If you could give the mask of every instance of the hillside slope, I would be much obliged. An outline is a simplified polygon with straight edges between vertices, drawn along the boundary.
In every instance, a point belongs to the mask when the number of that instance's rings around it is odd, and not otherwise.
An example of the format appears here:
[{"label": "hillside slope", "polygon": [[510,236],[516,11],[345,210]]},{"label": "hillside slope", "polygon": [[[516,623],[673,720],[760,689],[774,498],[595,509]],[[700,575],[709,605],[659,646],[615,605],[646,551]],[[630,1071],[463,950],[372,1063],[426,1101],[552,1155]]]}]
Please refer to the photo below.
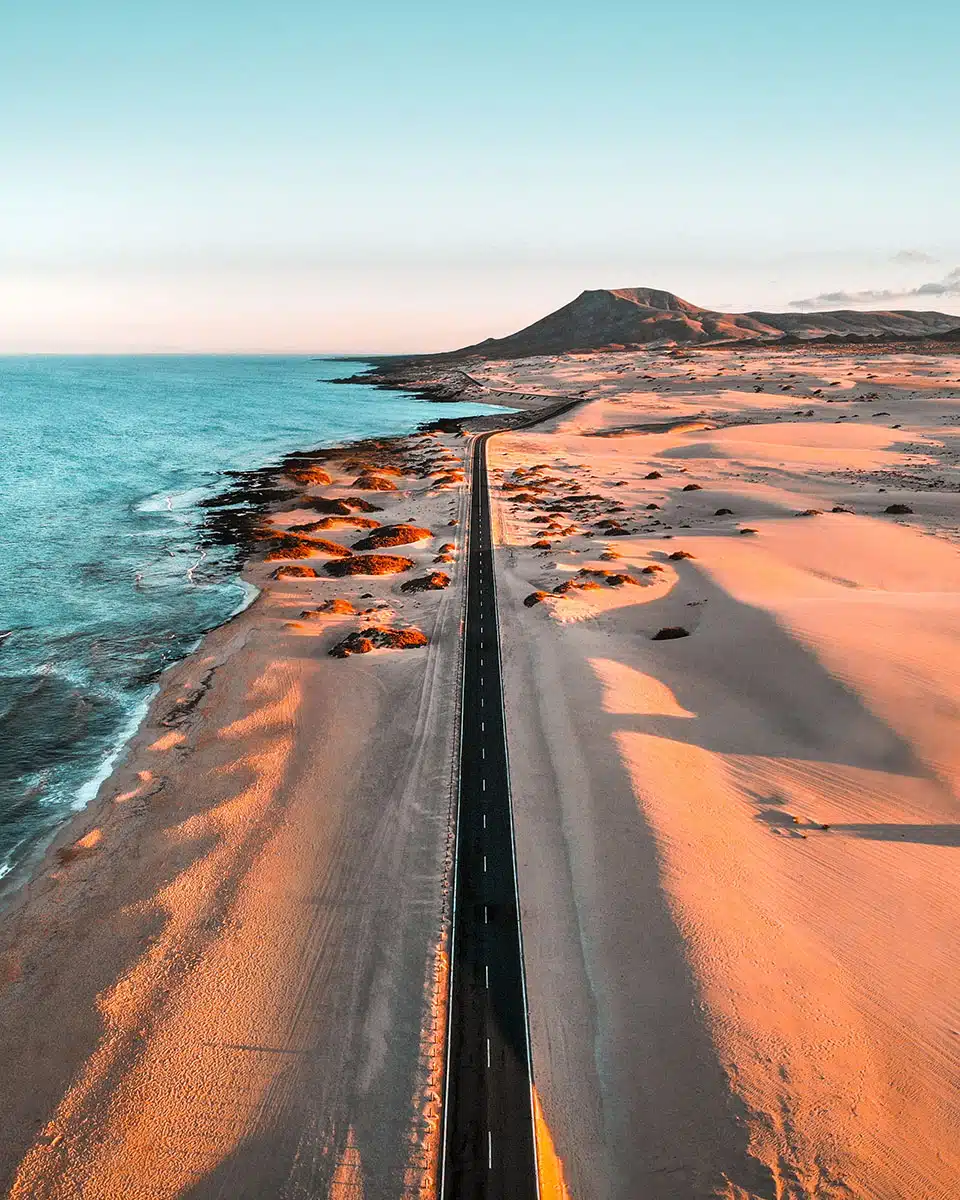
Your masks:
[{"label": "hillside slope", "polygon": [[669,292],[648,288],[584,290],[575,300],[516,333],[500,338],[490,338],[452,353],[451,357],[474,355],[491,358],[514,358],[579,350],[673,344],[681,345],[750,339],[775,340],[784,337],[813,338],[839,336],[897,338],[935,335],[960,328],[960,316],[931,312],[894,311],[878,312],[841,311],[824,313],[723,313],[699,307]]}]

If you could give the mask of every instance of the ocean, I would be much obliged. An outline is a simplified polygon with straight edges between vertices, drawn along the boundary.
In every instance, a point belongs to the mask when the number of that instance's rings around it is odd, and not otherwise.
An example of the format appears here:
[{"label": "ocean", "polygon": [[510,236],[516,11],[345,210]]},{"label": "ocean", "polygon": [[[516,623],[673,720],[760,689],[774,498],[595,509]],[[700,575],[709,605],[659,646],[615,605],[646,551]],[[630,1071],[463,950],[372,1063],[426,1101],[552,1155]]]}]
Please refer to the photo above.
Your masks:
[{"label": "ocean", "polygon": [[201,536],[202,502],[230,486],[226,472],[258,468],[287,453],[369,436],[407,434],[429,419],[491,411],[468,403],[432,405],[408,394],[330,381],[362,369],[365,363],[285,357],[143,357],[0,357],[0,797],[0,878],[38,848],[72,812],[88,803],[144,714],[163,669],[190,652],[203,632],[221,623],[249,602],[235,547],[211,545]]}]

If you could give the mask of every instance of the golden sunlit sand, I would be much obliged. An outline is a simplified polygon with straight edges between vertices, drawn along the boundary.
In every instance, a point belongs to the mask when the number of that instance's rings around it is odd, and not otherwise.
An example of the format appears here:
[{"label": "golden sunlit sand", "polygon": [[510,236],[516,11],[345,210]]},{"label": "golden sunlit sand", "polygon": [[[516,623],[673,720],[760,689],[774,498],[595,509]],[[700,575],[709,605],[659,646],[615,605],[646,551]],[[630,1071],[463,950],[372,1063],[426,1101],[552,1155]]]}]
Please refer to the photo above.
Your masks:
[{"label": "golden sunlit sand", "polygon": [[[957,678],[960,576],[960,359],[912,352],[736,349],[582,354],[470,365],[472,388],[524,407],[583,392],[585,402],[559,419],[490,442],[503,664],[534,1064],[537,1142],[543,1195],[560,1198],[954,1200],[960,1169],[957,901]],[[399,439],[305,462],[289,476],[299,491],[265,518],[247,574],[263,594],[171,673],[123,764],[55,844],[0,926],[0,1054],[16,1087],[2,1097],[3,1170],[10,1196],[61,1198],[305,1195],[430,1197],[436,1193],[447,983],[446,943],[460,625],[464,439],[450,435]]]},{"label": "golden sunlit sand", "polygon": [[[572,355],[471,366],[472,375],[498,389],[587,392],[587,402],[551,426],[497,438],[489,446],[500,527],[499,590],[527,972],[539,1103],[572,1197],[851,1197],[890,1200],[955,1197],[960,1173],[960,1040],[957,866],[959,753],[956,735],[960,649],[960,360],[944,355],[804,349]],[[604,566],[613,551],[618,571],[650,579],[649,586],[565,590],[565,583]],[[669,627],[688,636],[656,640]]]}]

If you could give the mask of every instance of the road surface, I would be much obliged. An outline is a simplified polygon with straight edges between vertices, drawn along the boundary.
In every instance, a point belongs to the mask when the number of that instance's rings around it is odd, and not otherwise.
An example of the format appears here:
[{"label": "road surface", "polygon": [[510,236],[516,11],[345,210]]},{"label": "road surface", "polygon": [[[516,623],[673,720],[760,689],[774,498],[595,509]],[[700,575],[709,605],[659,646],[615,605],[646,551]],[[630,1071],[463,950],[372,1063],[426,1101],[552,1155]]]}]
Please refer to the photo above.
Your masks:
[{"label": "road surface", "polygon": [[463,682],[460,778],[451,957],[452,961],[441,1183],[441,1200],[535,1200],[538,1194],[529,1046],[512,819],[501,686],[499,643],[486,469],[487,434],[474,441],[470,514],[467,535],[468,570]]}]

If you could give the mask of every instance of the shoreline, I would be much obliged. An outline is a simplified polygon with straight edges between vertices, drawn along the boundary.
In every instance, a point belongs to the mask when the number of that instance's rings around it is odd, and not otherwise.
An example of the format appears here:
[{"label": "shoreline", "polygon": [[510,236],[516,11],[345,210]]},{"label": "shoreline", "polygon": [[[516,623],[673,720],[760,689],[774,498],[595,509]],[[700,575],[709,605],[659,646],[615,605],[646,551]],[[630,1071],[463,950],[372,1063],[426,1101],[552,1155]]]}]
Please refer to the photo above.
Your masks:
[{"label": "shoreline", "polygon": [[[951,724],[957,627],[960,358],[774,347],[730,353],[611,354],[488,363],[473,369],[479,389],[549,399],[546,423],[525,431],[522,413],[467,419],[472,429],[498,422],[489,475],[538,1133],[549,1199],[649,1196],[671,1200],[723,1190],[769,1200],[789,1181],[802,1200],[839,1189],[883,1199],[948,1193],[959,1176],[956,1038],[956,905],[946,861],[957,845],[953,810],[960,770]],[[362,442],[285,459],[294,486],[246,529],[255,602],[171,670],[127,761],[0,926],[0,1054],[32,1087],[0,1101],[7,1141],[0,1172],[15,1200],[123,1193],[132,1197],[360,1193],[426,1200],[435,1184],[443,1036],[460,643],[465,437],[443,431]],[[396,525],[413,539],[379,547],[413,564],[396,575],[339,575],[344,549]],[[372,627],[425,635],[408,650],[373,649]],[[406,591],[403,582],[439,569],[451,577],[448,588]],[[367,644],[344,661],[329,654],[346,635]],[[263,496],[278,479],[240,480]]]},{"label": "shoreline", "polygon": [[[56,849],[62,835],[97,802],[101,792],[120,769],[160,695],[169,672],[202,650],[206,637],[229,624],[250,607],[261,593],[245,576],[248,561],[256,549],[256,539],[249,536],[273,506],[295,491],[281,484],[286,471],[300,464],[307,464],[338,449],[346,455],[369,439],[369,435],[356,439],[283,452],[256,468],[223,470],[223,484],[213,494],[201,498],[194,507],[205,514],[197,529],[200,546],[229,547],[239,558],[229,577],[244,589],[252,589],[222,621],[203,629],[188,651],[164,667],[151,685],[150,692],[136,707],[93,774],[77,786],[74,803],[64,811],[62,824],[39,839],[0,878],[0,920],[18,893],[42,867],[48,854]],[[385,436],[397,439],[418,438],[431,431],[459,431],[463,424],[497,419],[492,417],[425,418],[410,433]],[[359,377],[330,382],[356,383],[364,381]],[[451,403],[464,397],[452,396]]]},{"label": "shoreline", "polygon": [[[12,1196],[59,1196],[74,1188],[113,1186],[132,1196],[177,1195],[185,1187],[269,1195],[300,1172],[325,1194],[332,1181],[348,1179],[359,1157],[370,1186],[408,1197],[429,1195],[437,1157],[439,1071],[442,1067],[454,734],[447,706],[458,676],[463,436],[453,432],[420,432],[297,453],[232,481],[256,511],[210,507],[215,538],[240,533],[252,550],[240,577],[260,591],[248,607],[203,636],[196,650],[163,672],[157,695],[94,800],[65,823],[5,898],[0,926],[0,1049],[11,1070],[35,1082],[28,1094],[0,1097],[5,1136],[0,1173]],[[355,543],[385,525],[414,522],[417,540],[396,547],[414,566],[398,575],[329,578],[327,545]],[[341,662],[329,655],[334,643],[370,622],[391,629],[422,628],[429,644],[422,650],[380,650]],[[437,556],[453,581],[447,589],[403,592],[401,584],[432,569]],[[295,1145],[297,1137],[320,1138],[329,1151],[308,1169]],[[261,1107],[287,1112],[264,1151]],[[323,597],[346,597],[360,616],[309,608]],[[268,1060],[229,1049],[243,1045],[285,1048]],[[303,523],[322,526],[319,538],[287,531]],[[456,421],[486,427],[507,413]]]}]

